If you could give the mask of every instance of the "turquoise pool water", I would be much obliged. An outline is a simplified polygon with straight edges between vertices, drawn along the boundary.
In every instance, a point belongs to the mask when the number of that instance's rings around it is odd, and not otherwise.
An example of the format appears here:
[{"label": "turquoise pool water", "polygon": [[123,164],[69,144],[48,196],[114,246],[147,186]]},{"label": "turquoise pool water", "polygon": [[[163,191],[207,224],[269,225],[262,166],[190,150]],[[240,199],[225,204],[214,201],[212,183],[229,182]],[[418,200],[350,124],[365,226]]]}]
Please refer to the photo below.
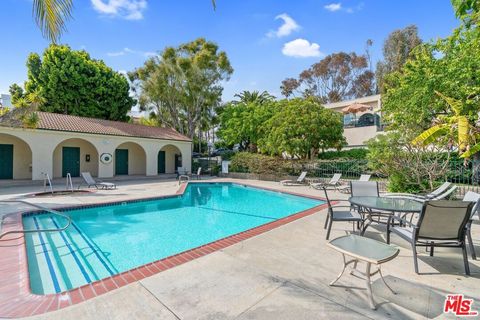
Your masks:
[{"label": "turquoise pool water", "polygon": [[[64,232],[36,233],[26,234],[26,241],[29,272],[32,292],[38,294],[58,293],[182,252],[290,215],[322,204],[322,201],[228,183],[217,183],[213,184],[189,184],[183,196],[164,199],[144,201],[72,210],[64,212],[72,217],[72,225]],[[49,214],[36,214],[23,217],[24,229],[54,228],[66,224],[63,218]]]}]

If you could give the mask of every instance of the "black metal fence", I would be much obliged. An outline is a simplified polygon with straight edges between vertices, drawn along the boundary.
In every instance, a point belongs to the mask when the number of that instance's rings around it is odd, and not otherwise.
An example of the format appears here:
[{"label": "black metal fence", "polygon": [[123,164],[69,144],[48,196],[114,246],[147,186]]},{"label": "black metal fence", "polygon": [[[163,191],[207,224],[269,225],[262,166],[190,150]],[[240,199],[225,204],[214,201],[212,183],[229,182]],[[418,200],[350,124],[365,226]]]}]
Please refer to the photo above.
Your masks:
[{"label": "black metal fence", "polygon": [[192,172],[196,173],[199,167],[203,168],[202,169],[202,174],[212,175],[216,175],[219,173],[220,169],[220,163],[218,159],[216,158],[194,158],[192,161]]},{"label": "black metal fence", "polygon": [[[336,160],[323,160],[305,163],[293,161],[288,171],[288,175],[297,176],[303,171],[308,171],[308,177],[319,178],[323,180],[327,180],[332,177],[334,173],[342,173],[342,179],[351,180],[356,180],[362,174],[372,174],[372,180],[378,180],[381,190],[386,192],[388,178],[368,168],[368,160],[360,160],[338,159]],[[480,192],[480,165],[475,167],[472,161],[465,162],[461,159],[454,159],[449,161],[448,168],[445,173],[437,179],[439,182],[448,181],[457,185],[458,189],[455,196],[462,197],[468,191]],[[285,172],[278,172],[278,176],[285,176]]]}]

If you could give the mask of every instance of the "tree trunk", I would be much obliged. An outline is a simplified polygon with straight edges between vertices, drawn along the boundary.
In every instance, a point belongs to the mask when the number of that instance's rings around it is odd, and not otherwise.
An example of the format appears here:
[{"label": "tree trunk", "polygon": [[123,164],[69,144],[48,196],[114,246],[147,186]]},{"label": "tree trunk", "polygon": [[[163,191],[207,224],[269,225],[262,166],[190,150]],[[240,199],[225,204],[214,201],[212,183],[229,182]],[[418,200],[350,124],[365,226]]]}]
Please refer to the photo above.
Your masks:
[{"label": "tree trunk", "polygon": [[202,140],[202,133],[200,128],[197,130],[199,130],[198,135],[198,152],[200,153],[202,152],[202,148],[201,144]]}]

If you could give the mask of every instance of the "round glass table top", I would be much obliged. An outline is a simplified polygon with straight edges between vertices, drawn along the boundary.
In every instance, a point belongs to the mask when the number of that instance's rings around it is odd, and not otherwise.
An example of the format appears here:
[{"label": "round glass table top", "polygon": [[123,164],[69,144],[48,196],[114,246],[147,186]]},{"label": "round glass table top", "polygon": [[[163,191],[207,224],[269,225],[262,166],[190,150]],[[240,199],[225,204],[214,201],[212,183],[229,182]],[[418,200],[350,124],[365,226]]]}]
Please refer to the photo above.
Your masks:
[{"label": "round glass table top", "polygon": [[349,198],[349,202],[362,207],[380,210],[396,212],[421,212],[424,203],[410,199],[404,198],[390,198],[386,197],[366,196],[354,196]]},{"label": "round glass table top", "polygon": [[351,235],[344,236],[334,239],[329,242],[329,246],[343,253],[362,260],[376,264],[386,262],[394,258],[398,255],[399,251],[397,247],[372,239],[361,236],[350,234]]}]

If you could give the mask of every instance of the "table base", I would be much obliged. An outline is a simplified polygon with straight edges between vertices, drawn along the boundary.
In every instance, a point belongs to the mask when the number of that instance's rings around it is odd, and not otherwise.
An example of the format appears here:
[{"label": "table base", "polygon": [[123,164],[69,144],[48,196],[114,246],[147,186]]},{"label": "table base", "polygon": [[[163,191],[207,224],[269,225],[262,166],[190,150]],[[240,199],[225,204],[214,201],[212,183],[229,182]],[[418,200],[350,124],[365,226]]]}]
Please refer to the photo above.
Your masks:
[{"label": "table base", "polygon": [[357,273],[365,277],[367,290],[368,292],[368,296],[370,307],[374,310],[377,308],[373,299],[373,294],[371,286],[371,277],[378,273],[386,287],[394,294],[396,294],[390,286],[386,282],[381,271],[381,266],[377,264],[377,270],[371,273],[371,263],[366,261],[366,273],[362,272],[356,269],[357,263],[362,260],[356,259],[352,259],[348,261],[346,259],[345,254],[342,253],[343,259],[343,268],[342,270],[335,280],[334,280],[328,285],[332,286],[339,280],[345,271],[347,266],[352,263],[354,263],[354,266],[350,274]]}]

